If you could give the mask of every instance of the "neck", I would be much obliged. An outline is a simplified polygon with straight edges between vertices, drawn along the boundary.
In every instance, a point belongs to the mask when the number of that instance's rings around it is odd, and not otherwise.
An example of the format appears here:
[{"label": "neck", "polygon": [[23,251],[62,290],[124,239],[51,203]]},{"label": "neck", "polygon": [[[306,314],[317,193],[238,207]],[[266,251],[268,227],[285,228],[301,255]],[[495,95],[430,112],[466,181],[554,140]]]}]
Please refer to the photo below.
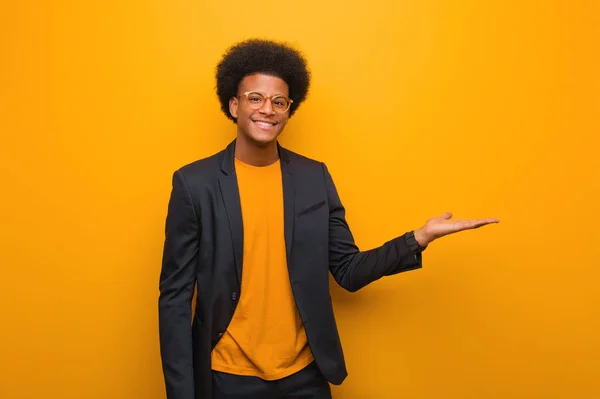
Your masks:
[{"label": "neck", "polygon": [[250,141],[242,135],[238,135],[236,140],[235,155],[234,153],[235,158],[244,163],[255,166],[267,166],[276,162],[279,158],[278,150],[276,141],[263,145],[259,145],[256,143]]}]

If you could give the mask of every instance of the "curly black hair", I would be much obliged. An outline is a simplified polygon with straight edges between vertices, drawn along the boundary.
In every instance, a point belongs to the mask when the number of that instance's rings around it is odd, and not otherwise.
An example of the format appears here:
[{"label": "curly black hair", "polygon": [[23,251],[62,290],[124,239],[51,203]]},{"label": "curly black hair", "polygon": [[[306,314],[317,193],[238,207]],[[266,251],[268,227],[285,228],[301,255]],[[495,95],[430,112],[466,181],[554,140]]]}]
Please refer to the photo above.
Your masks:
[{"label": "curly black hair", "polygon": [[287,44],[269,40],[255,39],[250,39],[234,45],[226,51],[216,68],[216,89],[222,110],[228,118],[236,123],[236,119],[229,113],[229,102],[231,98],[237,96],[238,87],[243,78],[256,73],[260,73],[278,77],[287,83],[289,90],[289,96],[293,101],[289,111],[291,117],[299,106],[306,98],[310,84],[310,72],[305,59],[300,52]]}]

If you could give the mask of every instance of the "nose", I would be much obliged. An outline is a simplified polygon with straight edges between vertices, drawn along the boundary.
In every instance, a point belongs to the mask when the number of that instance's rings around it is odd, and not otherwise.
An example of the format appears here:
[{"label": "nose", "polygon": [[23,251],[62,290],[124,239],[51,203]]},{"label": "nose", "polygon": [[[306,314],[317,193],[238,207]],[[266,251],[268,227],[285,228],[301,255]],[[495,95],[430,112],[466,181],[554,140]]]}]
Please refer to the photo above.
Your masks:
[{"label": "nose", "polygon": [[272,115],[275,113],[273,107],[272,108],[272,103],[270,98],[266,98],[264,103],[262,107],[258,111],[262,114],[268,115]]}]

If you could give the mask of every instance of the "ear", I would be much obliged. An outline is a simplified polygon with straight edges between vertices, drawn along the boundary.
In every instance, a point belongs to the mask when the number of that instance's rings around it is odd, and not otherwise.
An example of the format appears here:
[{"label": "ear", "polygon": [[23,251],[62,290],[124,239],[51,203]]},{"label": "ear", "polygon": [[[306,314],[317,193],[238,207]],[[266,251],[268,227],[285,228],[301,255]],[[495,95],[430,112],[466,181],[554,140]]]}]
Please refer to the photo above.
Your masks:
[{"label": "ear", "polygon": [[238,115],[238,108],[239,102],[237,97],[232,97],[229,101],[229,111],[232,116],[237,119]]}]

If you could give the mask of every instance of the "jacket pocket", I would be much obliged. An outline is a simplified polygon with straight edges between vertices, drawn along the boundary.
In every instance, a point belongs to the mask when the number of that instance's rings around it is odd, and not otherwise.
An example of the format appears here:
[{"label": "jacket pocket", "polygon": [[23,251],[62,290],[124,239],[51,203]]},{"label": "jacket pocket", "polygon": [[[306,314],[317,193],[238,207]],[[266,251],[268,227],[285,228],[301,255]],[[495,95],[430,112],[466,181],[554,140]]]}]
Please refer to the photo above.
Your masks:
[{"label": "jacket pocket", "polygon": [[318,202],[312,205],[311,205],[299,212],[297,214],[298,217],[305,215],[313,211],[318,209],[324,205],[325,205],[326,201],[324,200],[322,200]]}]

